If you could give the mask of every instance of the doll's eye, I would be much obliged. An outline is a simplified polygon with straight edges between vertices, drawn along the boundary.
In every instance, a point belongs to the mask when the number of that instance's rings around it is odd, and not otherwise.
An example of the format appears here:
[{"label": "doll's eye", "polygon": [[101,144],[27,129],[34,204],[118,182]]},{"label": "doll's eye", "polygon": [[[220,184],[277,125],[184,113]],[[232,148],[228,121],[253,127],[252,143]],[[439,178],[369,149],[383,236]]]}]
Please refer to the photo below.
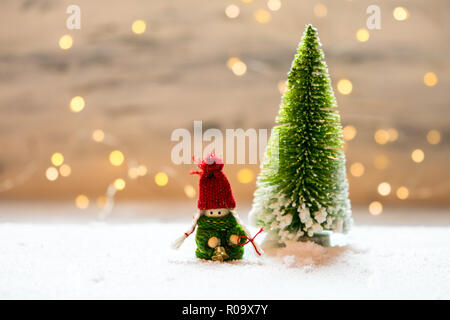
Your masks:
[{"label": "doll's eye", "polygon": [[219,216],[221,213],[221,211],[218,211]]},{"label": "doll's eye", "polygon": [[212,213],[214,212],[210,211],[210,215],[214,214]]}]

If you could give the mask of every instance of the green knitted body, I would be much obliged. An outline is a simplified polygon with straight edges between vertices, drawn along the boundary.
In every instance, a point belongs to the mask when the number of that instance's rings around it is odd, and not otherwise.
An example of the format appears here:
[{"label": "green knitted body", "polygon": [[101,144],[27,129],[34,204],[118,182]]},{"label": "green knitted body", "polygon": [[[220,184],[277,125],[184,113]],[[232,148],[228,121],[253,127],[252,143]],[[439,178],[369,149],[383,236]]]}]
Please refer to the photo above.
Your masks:
[{"label": "green knitted body", "polygon": [[[197,222],[197,231],[195,240],[197,245],[196,256],[202,259],[210,260],[214,254],[214,248],[208,247],[208,240],[212,237],[217,237],[220,241],[220,246],[224,247],[226,252],[229,256],[229,260],[242,259],[244,252],[243,246],[232,244],[229,239],[231,235],[245,236],[244,230],[237,222],[233,215],[230,213],[223,217],[209,217],[202,215]],[[241,244],[246,242],[246,238],[241,238]]]}]

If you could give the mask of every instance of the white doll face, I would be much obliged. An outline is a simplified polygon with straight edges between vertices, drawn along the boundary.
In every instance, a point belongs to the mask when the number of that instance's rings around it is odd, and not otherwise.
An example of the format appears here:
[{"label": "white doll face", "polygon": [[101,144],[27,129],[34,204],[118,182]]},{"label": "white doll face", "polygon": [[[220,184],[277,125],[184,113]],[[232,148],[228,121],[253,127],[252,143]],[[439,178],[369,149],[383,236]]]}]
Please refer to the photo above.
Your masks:
[{"label": "white doll face", "polygon": [[207,216],[208,217],[220,217],[225,216],[230,213],[229,209],[221,208],[220,209],[216,209],[202,210],[203,215]]}]

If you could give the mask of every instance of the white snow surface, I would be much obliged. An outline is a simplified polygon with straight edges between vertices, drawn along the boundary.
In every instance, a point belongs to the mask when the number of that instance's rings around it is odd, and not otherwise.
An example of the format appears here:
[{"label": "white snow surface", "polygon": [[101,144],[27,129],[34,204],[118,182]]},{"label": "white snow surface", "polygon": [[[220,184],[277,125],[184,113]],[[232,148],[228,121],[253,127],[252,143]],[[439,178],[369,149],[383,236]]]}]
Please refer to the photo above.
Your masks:
[{"label": "white snow surface", "polygon": [[257,257],[250,244],[246,246],[245,260],[226,263],[203,261],[195,258],[194,235],[190,236],[178,251],[170,249],[170,242],[184,232],[186,223],[145,222],[126,224],[95,223],[85,224],[48,224],[0,223],[0,298],[5,299],[111,299],[360,299],[419,299],[450,299],[450,227],[390,226],[356,226],[343,246],[324,248],[311,243],[292,243],[285,248],[267,251],[264,257]]}]

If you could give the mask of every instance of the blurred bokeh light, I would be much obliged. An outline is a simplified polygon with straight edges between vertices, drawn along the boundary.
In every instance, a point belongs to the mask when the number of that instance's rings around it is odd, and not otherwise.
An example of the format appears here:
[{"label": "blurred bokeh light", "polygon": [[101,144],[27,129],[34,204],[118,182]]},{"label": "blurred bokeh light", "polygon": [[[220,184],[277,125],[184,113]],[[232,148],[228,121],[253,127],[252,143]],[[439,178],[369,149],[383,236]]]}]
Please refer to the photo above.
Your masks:
[{"label": "blurred bokeh light", "polygon": [[[425,4],[419,0],[404,2],[389,0],[379,4],[381,12],[381,29],[371,29],[367,24],[366,8],[374,3],[370,1],[326,0],[321,1],[245,0],[227,2],[219,1],[129,1],[112,5],[106,0],[92,1],[80,0],[81,29],[66,29],[65,2],[7,1],[1,3],[0,64],[0,200],[18,200],[67,201],[79,209],[106,208],[120,200],[173,201],[194,201],[198,194],[196,176],[189,175],[195,164],[176,165],[171,161],[172,131],[182,128],[193,134],[193,121],[202,120],[203,132],[209,129],[271,129],[275,124],[281,97],[287,86],[286,79],[305,25],[310,22],[318,29],[341,119],[352,205],[362,207],[367,214],[380,215],[387,206],[450,206],[449,138],[450,133],[449,84],[448,1],[438,0]],[[260,164],[242,164],[227,164],[225,169],[238,203],[251,203]]]}]

